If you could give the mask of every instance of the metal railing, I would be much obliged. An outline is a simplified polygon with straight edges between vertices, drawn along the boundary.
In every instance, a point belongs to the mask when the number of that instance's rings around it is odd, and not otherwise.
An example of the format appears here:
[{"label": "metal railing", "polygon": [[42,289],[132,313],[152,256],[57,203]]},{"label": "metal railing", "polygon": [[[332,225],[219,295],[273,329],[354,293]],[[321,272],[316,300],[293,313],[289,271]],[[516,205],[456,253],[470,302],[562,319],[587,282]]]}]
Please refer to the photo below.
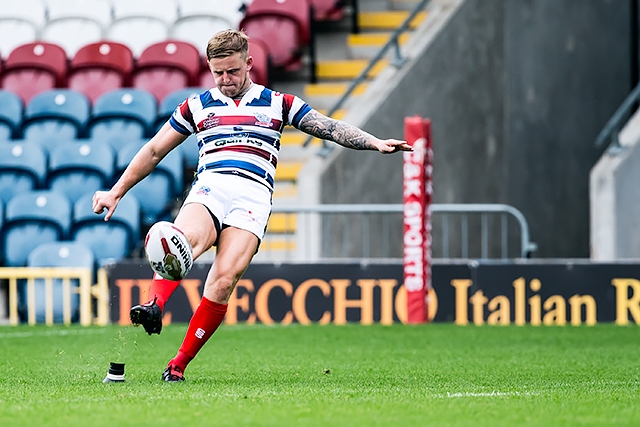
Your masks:
[{"label": "metal railing", "polygon": [[619,134],[625,124],[628,120],[640,101],[640,83],[632,90],[619,107],[614,114],[608,121],[597,137],[595,143],[595,148],[600,148],[606,145],[609,150],[617,151],[621,148],[619,137]]},{"label": "metal railing", "polygon": [[[273,213],[287,215],[296,230],[288,234],[266,233],[261,259],[270,260],[300,260],[311,261],[325,259],[348,258],[402,258],[403,204],[346,204],[335,205],[273,207]],[[527,258],[538,248],[530,239],[529,227],[524,215],[514,207],[502,204],[433,204],[431,208],[432,226],[432,258],[473,258],[488,259]],[[279,250],[267,250],[274,247],[280,238]]]},{"label": "metal railing", "polygon": [[[357,86],[363,82],[378,62],[384,58],[390,48],[394,48],[394,57],[390,64],[398,68],[402,66],[406,60],[401,54],[399,38],[409,27],[411,23],[418,14],[427,7],[427,4],[432,0],[423,0],[415,6],[401,25],[390,35],[390,39],[386,43],[356,78],[352,80],[344,93],[339,99],[328,111],[326,115],[330,117],[343,107],[346,101],[350,98]],[[318,153],[321,156],[325,157],[333,150],[333,145],[329,144],[323,140],[322,147]],[[313,136],[308,136],[303,144],[305,147],[309,146],[314,138]],[[357,13],[357,8],[354,8],[354,13]]]}]

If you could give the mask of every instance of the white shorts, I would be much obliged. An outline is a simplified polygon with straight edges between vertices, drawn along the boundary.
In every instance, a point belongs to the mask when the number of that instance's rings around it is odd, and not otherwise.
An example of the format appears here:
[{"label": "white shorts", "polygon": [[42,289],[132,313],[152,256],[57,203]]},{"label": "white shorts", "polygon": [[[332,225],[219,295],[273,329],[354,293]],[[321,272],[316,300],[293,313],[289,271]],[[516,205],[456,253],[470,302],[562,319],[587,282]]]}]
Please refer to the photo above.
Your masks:
[{"label": "white shorts", "polygon": [[246,230],[254,234],[261,240],[263,239],[271,210],[272,200],[271,192],[265,185],[244,177],[231,174],[226,174],[204,171],[199,173],[182,206],[191,203],[199,203],[205,206],[217,219],[221,227],[227,225]]}]

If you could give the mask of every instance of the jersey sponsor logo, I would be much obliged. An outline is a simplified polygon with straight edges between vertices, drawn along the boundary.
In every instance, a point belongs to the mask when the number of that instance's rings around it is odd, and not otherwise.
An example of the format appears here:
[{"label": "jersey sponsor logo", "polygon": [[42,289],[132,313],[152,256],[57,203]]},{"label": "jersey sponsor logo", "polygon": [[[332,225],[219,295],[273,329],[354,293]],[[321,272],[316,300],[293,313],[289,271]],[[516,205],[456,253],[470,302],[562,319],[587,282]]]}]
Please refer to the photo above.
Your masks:
[{"label": "jersey sponsor logo", "polygon": [[219,117],[214,117],[215,113],[212,112],[208,114],[207,118],[206,118],[199,123],[198,127],[200,131],[205,130],[207,130],[215,127],[219,125],[220,121]]},{"label": "jersey sponsor logo", "polygon": [[273,125],[271,118],[267,115],[262,113],[254,113],[254,115],[257,120],[255,123],[256,126],[267,127],[271,128]]}]

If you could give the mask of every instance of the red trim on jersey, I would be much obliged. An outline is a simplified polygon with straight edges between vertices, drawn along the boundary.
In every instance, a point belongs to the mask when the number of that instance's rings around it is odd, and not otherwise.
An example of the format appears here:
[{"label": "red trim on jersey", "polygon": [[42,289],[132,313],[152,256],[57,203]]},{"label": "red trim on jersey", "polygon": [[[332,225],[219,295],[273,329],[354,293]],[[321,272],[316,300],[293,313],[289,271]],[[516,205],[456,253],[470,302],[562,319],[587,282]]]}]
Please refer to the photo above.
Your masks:
[{"label": "red trim on jersey", "polygon": [[254,116],[234,116],[222,115],[218,116],[214,115],[206,118],[197,124],[200,131],[213,128],[217,126],[234,126],[238,125],[253,126],[258,126],[275,130],[280,128],[283,123],[279,120],[271,119],[267,122],[263,122]]},{"label": "red trim on jersey", "polygon": [[289,123],[289,112],[290,112],[293,105],[294,99],[295,101],[295,96],[290,94],[283,94],[282,112],[283,120],[283,122],[280,129],[281,133],[285,125]]},{"label": "red trim on jersey", "polygon": [[179,106],[181,116],[189,123],[194,131],[197,131],[198,128],[196,127],[191,110],[190,109],[188,101],[188,97],[186,100],[182,102]]}]

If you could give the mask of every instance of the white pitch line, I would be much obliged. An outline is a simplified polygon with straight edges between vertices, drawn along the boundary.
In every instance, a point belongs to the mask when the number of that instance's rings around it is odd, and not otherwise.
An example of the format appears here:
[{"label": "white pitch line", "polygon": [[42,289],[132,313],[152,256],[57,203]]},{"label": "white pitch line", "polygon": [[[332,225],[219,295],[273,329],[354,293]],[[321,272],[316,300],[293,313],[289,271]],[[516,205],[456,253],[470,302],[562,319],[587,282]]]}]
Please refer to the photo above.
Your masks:
[{"label": "white pitch line", "polygon": [[522,392],[505,392],[493,391],[491,392],[467,392],[451,393],[436,395],[436,397],[445,398],[453,398],[476,397],[500,397],[523,396],[530,396],[535,395],[538,393]]},{"label": "white pitch line", "polygon": [[74,329],[70,330],[58,329],[54,329],[46,331],[36,331],[16,332],[12,332],[0,333],[0,338],[28,338],[38,336],[56,336],[79,335],[103,333],[107,330],[105,329],[90,328],[92,329]]}]

